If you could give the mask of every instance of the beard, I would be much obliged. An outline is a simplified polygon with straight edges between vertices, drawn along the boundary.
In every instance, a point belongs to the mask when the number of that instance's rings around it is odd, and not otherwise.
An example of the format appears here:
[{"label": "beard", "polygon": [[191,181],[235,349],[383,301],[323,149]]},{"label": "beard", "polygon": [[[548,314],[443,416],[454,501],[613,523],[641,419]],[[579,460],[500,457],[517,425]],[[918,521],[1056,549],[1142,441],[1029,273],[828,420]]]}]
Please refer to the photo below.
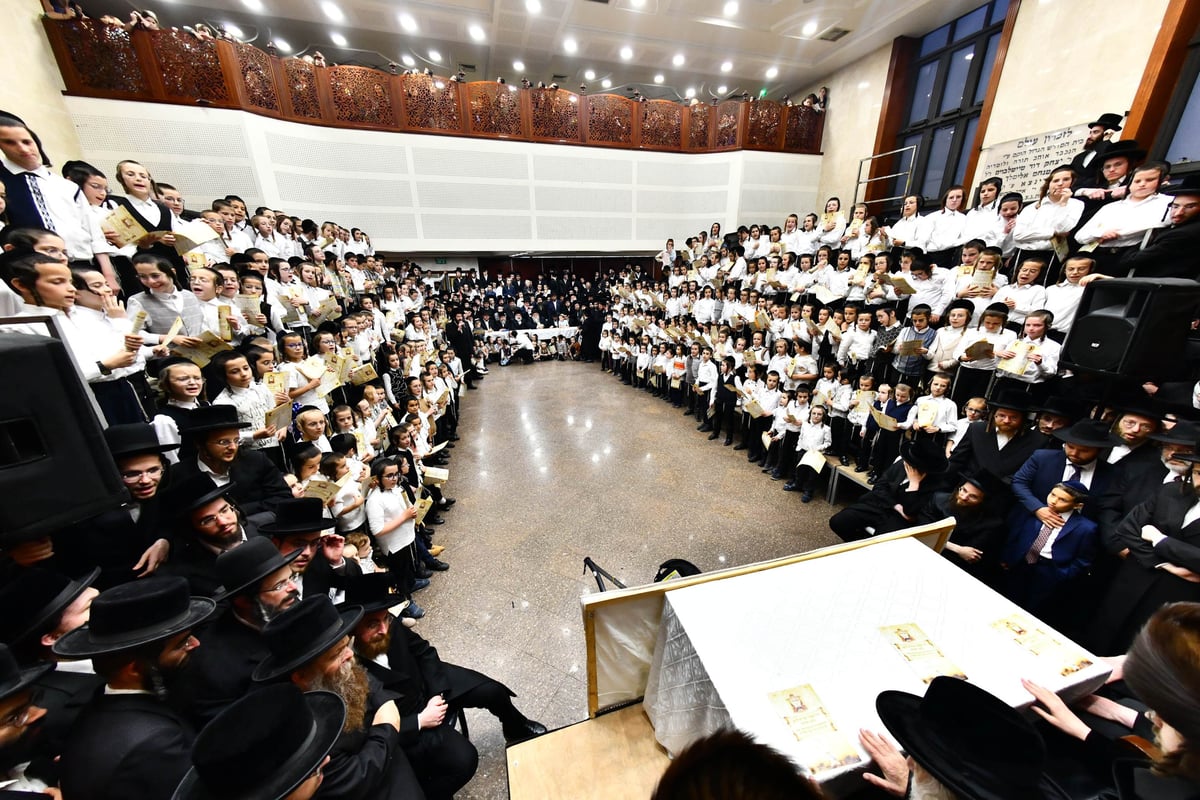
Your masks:
[{"label": "beard", "polygon": [[342,664],[333,675],[321,675],[314,679],[308,690],[330,691],[341,697],[346,706],[346,718],[342,732],[350,733],[363,729],[369,691],[369,685],[366,670],[353,659]]},{"label": "beard", "polygon": [[360,640],[356,640],[356,649],[364,658],[373,660],[379,656],[387,653],[390,646],[390,631],[372,643]]}]

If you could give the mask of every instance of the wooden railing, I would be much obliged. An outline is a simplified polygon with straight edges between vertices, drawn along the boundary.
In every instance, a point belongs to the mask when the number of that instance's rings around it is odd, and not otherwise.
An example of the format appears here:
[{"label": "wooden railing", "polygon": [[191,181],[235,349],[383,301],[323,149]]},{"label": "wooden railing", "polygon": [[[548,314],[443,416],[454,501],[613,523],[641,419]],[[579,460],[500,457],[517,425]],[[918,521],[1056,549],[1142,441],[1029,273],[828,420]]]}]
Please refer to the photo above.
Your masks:
[{"label": "wooden railing", "polygon": [[689,105],[660,100],[639,101],[614,94],[577,94],[561,89],[532,89],[490,82],[459,82],[433,75],[405,75],[358,66],[317,67],[299,58],[278,58],[248,43],[200,40],[181,30],[127,30],[90,19],[46,19],[42,19],[69,95],[237,109],[285,120],[326,126],[607,147],[696,153],[744,149],[813,154],[820,152],[824,115],[809,108],[761,100]]}]

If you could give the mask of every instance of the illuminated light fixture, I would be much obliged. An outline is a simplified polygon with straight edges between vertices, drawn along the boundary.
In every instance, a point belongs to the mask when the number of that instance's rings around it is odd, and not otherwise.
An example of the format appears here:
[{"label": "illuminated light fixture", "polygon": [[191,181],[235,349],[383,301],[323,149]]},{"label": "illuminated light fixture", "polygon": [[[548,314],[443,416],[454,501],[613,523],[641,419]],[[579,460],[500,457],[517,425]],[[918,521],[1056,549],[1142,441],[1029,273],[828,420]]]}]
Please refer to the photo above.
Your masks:
[{"label": "illuminated light fixture", "polygon": [[564,51],[570,54],[575,54],[578,50],[578,45],[575,39],[568,37],[563,42],[563,47]]},{"label": "illuminated light fixture", "polygon": [[717,86],[717,94],[722,95],[727,94],[728,90],[727,86],[723,85]]},{"label": "illuminated light fixture", "polygon": [[231,23],[226,23],[223,27],[228,34],[238,39],[244,39],[244,33],[241,28]]},{"label": "illuminated light fixture", "polygon": [[521,72],[525,72],[525,65],[523,61],[519,60],[515,60],[513,63],[513,67],[515,71]]},{"label": "illuminated light fixture", "polygon": [[602,88],[607,89],[611,88],[612,84],[611,80],[606,78],[601,81]]},{"label": "illuminated light fixture", "polygon": [[721,73],[727,73],[731,72],[733,68],[733,64],[729,61],[726,61],[721,64],[720,69]]},{"label": "illuminated light fixture", "polygon": [[736,16],[739,10],[739,4],[734,0],[730,0],[724,4],[723,10],[724,16],[729,17]]},{"label": "illuminated light fixture", "polygon": [[437,80],[439,81],[435,81],[434,85],[436,89],[440,90],[445,88],[445,85],[443,81]]},{"label": "illuminated light fixture", "polygon": [[411,67],[415,65],[415,59],[411,55],[407,54],[402,54],[401,59],[402,63],[407,67]]},{"label": "illuminated light fixture", "polygon": [[242,0],[243,5],[249,10],[253,12],[262,12],[264,9],[263,3],[259,0]]},{"label": "illuminated light fixture", "polygon": [[620,49],[619,54],[620,58],[625,61],[630,61],[633,57],[633,51],[631,47],[627,46],[624,46]]},{"label": "illuminated light fixture", "polygon": [[660,73],[655,75],[653,79],[655,84],[662,84],[665,79],[663,74]]},{"label": "illuminated light fixture", "polygon": [[404,12],[398,15],[399,22],[403,30],[409,33],[415,33],[418,29],[417,23],[410,13]]},{"label": "illuminated light fixture", "polygon": [[801,34],[806,37],[809,37],[816,33],[818,27],[816,21],[810,21],[803,26],[801,30]]},{"label": "illuminated light fixture", "polygon": [[685,97],[689,99],[696,97],[696,91],[694,87],[688,87],[685,92]]},{"label": "illuminated light fixture", "polygon": [[430,50],[428,53],[430,60],[437,63],[440,63],[442,59],[440,52],[436,50]]},{"label": "illuminated light fixture", "polygon": [[630,0],[630,4],[634,9],[639,9],[643,8],[645,4],[645,0]]},{"label": "illuminated light fixture", "polygon": [[469,35],[473,41],[481,42],[485,41],[486,35],[482,27],[477,24],[471,24],[468,28]]},{"label": "illuminated light fixture", "polygon": [[596,75],[595,71],[591,69],[587,69],[584,74],[585,80],[591,81],[595,79]]},{"label": "illuminated light fixture", "polygon": [[347,44],[347,40],[345,36],[340,33],[335,31],[330,33],[330,39],[336,46],[345,47]]},{"label": "illuminated light fixture", "polygon": [[344,21],[345,17],[343,12],[335,3],[330,0],[324,0],[320,4],[321,9],[328,19],[334,22],[340,22]]},{"label": "illuminated light fixture", "polygon": [[761,89],[760,88],[759,98],[761,99],[766,97],[768,91],[765,87]]},{"label": "illuminated light fixture", "polygon": [[277,38],[272,41],[279,51],[287,53],[292,51],[291,45],[285,40]]},{"label": "illuminated light fixture", "polygon": [[542,7],[540,0],[525,0],[525,6],[528,13],[533,14],[540,14]]},{"label": "illuminated light fixture", "polygon": [[677,54],[673,57],[672,62],[675,67],[680,67],[684,65],[686,59],[683,54]]},{"label": "illuminated light fixture", "polygon": [[775,79],[778,75],[778,69],[773,66],[766,70],[765,74],[767,79]]}]

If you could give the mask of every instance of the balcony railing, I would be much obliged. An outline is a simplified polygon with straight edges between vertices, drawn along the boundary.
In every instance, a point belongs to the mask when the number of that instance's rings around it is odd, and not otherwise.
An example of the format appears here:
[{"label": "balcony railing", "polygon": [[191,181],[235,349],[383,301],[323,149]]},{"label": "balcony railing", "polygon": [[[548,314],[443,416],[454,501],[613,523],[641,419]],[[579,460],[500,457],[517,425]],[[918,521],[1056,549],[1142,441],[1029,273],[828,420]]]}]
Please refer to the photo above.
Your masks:
[{"label": "balcony railing", "polygon": [[614,94],[578,94],[560,89],[532,89],[490,82],[459,82],[433,75],[404,75],[358,66],[318,67],[298,58],[279,58],[247,43],[200,40],[185,31],[126,30],[91,19],[67,20],[44,18],[43,22],[69,95],[236,109],[285,120],[325,126],[633,149],[696,153],[744,149],[813,154],[820,152],[824,115],[809,108],[761,100],[689,105],[660,100],[639,101]]}]

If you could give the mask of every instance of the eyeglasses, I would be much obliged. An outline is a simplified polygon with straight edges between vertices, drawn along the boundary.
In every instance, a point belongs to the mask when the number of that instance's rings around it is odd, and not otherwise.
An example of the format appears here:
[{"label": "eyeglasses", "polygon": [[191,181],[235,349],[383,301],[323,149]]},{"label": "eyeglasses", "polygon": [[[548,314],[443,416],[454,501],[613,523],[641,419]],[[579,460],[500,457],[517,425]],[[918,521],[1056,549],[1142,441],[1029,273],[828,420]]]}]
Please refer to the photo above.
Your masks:
[{"label": "eyeglasses", "polygon": [[396,473],[386,473],[379,476],[383,479],[399,479],[399,472]]},{"label": "eyeglasses", "polygon": [[240,440],[236,438],[224,438],[210,441],[210,443],[222,448],[228,448],[238,444]]},{"label": "eyeglasses", "polygon": [[275,584],[267,588],[260,591],[259,594],[275,593],[281,591],[286,588],[289,584],[293,584],[299,574],[294,572]]},{"label": "eyeglasses", "polygon": [[1200,207],[1200,203],[1186,203],[1172,202],[1167,207],[1173,210],[1191,210]]},{"label": "eyeglasses", "polygon": [[32,697],[8,715],[0,720],[0,728],[24,728],[28,723],[34,707],[33,701]]},{"label": "eyeglasses", "polygon": [[123,481],[130,482],[136,482],[144,477],[153,478],[162,477],[163,469],[160,465],[143,470],[131,470],[121,472],[121,477]]},{"label": "eyeglasses", "polygon": [[207,527],[216,523],[219,517],[224,516],[233,512],[233,507],[227,502],[213,514],[206,516],[197,521],[196,525],[203,527]]}]

